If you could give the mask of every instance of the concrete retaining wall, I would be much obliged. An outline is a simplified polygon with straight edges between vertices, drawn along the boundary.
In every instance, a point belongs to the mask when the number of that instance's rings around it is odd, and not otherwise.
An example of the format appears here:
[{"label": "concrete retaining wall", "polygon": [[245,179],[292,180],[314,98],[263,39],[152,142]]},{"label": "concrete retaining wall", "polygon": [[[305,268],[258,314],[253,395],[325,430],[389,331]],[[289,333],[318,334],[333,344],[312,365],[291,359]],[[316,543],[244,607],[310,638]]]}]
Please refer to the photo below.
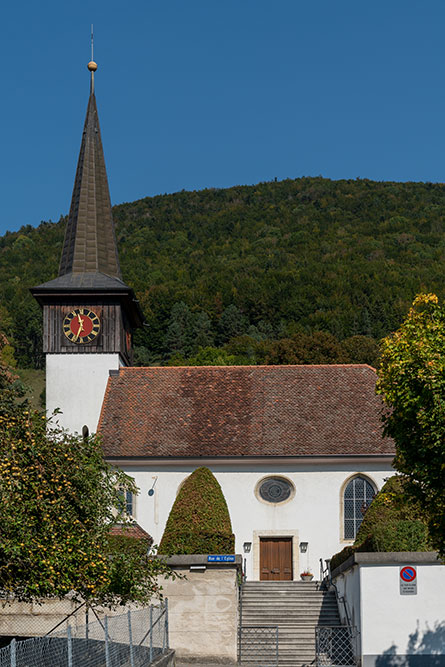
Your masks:
[{"label": "concrete retaining wall", "polygon": [[[445,564],[438,561],[436,553],[401,552],[397,553],[357,553],[333,572],[333,579],[340,594],[345,597],[349,610],[360,632],[362,667],[421,667],[425,666],[445,667]],[[402,595],[400,589],[400,568],[408,565],[414,566],[417,571],[417,593],[412,595]]]},{"label": "concrete retaining wall", "polygon": [[207,563],[207,556],[195,555],[191,556],[177,556],[168,560],[169,565],[180,573],[186,575],[186,580],[167,581],[163,583],[164,594],[169,600],[169,635],[171,648],[175,650],[178,660],[198,660],[231,664],[236,663],[237,655],[238,598],[237,573],[241,568],[241,556],[236,556],[236,562],[228,564]]}]

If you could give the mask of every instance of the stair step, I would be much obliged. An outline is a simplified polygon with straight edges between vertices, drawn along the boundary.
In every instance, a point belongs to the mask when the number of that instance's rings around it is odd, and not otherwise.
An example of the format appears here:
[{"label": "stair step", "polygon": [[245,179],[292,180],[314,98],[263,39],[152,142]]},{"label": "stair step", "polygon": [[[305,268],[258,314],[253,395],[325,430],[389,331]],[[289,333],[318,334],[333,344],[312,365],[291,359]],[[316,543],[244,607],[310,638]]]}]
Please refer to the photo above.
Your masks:
[{"label": "stair step", "polygon": [[[242,594],[242,627],[278,627],[278,647],[279,667],[309,667],[315,658],[315,629],[316,625],[341,626],[335,593],[320,590],[317,582],[312,582],[248,582],[244,584]],[[261,643],[257,647],[252,642],[252,637],[246,633],[241,640],[242,660],[241,665],[245,667],[257,667],[258,665],[275,664],[274,641],[273,635],[261,652]]]}]

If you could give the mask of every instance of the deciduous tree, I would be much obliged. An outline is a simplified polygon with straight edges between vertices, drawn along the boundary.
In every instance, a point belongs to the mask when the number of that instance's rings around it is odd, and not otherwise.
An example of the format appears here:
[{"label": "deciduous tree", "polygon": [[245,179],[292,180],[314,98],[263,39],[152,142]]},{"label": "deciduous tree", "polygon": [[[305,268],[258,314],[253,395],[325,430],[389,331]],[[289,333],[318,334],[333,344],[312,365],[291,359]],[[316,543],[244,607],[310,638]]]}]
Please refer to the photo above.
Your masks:
[{"label": "deciduous tree", "polygon": [[428,518],[428,525],[433,545],[445,557],[445,308],[439,304],[437,296],[433,294],[422,294],[417,296],[403,324],[393,335],[384,339],[378,385],[378,392],[382,394],[388,408],[384,415],[385,433],[394,439],[397,453],[394,463],[396,469],[407,477],[407,491],[419,501]]},{"label": "deciduous tree", "polygon": [[[85,600],[111,604],[135,600],[145,602],[158,591],[157,574],[171,574],[162,561],[147,558],[147,545],[129,540],[117,541],[110,534],[110,527],[116,523],[129,524],[121,500],[121,489],[138,492],[132,480],[120,470],[112,468],[104,461],[99,439],[95,436],[86,438],[71,435],[51,426],[44,414],[30,410],[17,393],[12,373],[0,361],[0,589],[7,592],[11,599],[30,600],[48,597],[63,597],[72,590]],[[7,340],[0,335],[0,347]]]}]

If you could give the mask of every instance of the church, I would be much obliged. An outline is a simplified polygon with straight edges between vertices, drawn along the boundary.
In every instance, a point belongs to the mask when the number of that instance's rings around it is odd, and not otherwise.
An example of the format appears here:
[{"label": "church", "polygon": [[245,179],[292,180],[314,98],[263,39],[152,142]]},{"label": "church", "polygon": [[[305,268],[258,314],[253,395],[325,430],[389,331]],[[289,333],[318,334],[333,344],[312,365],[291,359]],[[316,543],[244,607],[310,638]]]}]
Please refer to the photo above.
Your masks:
[{"label": "church", "polygon": [[158,544],[179,488],[190,473],[201,465],[210,468],[219,482],[227,502],[235,536],[235,552],[244,556],[246,577],[251,580],[296,580],[308,568],[317,577],[320,558],[327,559],[353,541],[367,507],[392,471],[391,463],[395,453],[392,441],[382,437],[380,399],[375,395],[376,371],[367,365],[174,367],[132,367],[132,337],[135,329],[144,325],[144,317],[133,289],[122,281],[94,88],[95,62],[88,63],[91,78],[89,99],[58,277],[30,290],[43,309],[47,413],[59,409],[58,423],[73,433],[100,432],[106,459],[132,476],[141,492],[126,499],[127,512]]}]

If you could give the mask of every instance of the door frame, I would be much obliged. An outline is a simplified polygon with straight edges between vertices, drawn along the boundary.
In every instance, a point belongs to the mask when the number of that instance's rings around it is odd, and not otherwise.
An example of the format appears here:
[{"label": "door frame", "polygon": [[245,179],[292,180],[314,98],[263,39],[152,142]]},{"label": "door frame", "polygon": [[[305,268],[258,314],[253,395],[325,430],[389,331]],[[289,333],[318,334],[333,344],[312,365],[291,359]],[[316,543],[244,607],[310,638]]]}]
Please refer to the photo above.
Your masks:
[{"label": "door frame", "polygon": [[286,530],[260,530],[256,531],[253,531],[252,556],[253,562],[253,581],[260,581],[260,537],[273,537],[292,538],[292,564],[293,580],[299,579],[299,535],[298,531]]}]

